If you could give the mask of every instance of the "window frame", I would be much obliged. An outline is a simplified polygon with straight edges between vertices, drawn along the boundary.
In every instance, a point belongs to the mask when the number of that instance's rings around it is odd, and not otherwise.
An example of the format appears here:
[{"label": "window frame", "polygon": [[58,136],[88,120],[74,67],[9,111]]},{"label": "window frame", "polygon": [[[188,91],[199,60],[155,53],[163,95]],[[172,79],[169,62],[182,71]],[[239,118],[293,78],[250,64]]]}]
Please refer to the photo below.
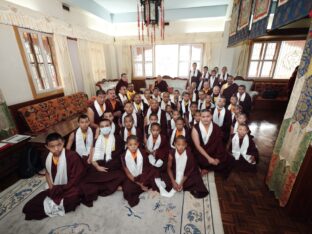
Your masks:
[{"label": "window frame", "polygon": [[[42,32],[14,26],[13,28],[18,45],[22,58],[23,62],[27,75],[32,94],[35,99],[37,99],[63,93],[62,81],[61,81],[58,69],[55,52],[55,45],[51,45],[49,44],[49,48],[51,52],[51,60],[55,70],[55,74],[57,82],[60,86],[58,87],[54,87],[51,75],[48,69],[49,69],[48,65],[50,64],[47,59],[44,55],[44,46],[42,40],[42,36],[46,36],[52,39],[53,35],[51,34]],[[24,32],[30,33],[34,33],[38,35],[38,41],[41,51],[44,68],[45,69],[48,82],[50,89],[39,90],[30,65],[35,63],[31,62],[28,55],[22,38]],[[39,62],[35,64],[38,75],[40,74]],[[33,47],[31,46],[32,51],[36,60],[37,60],[35,52],[33,51]],[[39,79],[42,84],[43,81],[42,76]],[[49,43],[49,38],[47,42]]]}]

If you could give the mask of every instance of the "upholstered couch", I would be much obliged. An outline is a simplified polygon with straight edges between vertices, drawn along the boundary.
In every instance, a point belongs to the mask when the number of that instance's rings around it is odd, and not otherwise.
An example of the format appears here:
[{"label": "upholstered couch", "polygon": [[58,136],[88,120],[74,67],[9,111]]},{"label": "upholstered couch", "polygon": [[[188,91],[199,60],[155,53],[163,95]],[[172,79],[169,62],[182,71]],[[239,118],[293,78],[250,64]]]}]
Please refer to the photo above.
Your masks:
[{"label": "upholstered couch", "polygon": [[88,105],[88,96],[84,93],[80,92],[75,94],[58,98],[53,99],[43,102],[32,105],[26,106],[18,110],[19,114],[22,116],[29,128],[32,133],[43,133],[46,129],[59,123],[75,117],[81,113],[86,112]]},{"label": "upholstered couch", "polygon": [[252,80],[246,80],[241,77],[236,77],[234,82],[238,85],[245,85],[246,89],[246,91],[250,96],[253,101],[258,94],[259,94],[258,92],[254,90],[254,81]]},{"label": "upholstered couch", "polygon": [[[187,83],[187,79],[180,78],[176,77],[174,78],[167,76],[163,76],[163,80],[167,82],[169,89],[169,91],[178,90],[179,90],[181,94],[185,89]],[[153,78],[146,78],[145,83],[147,88],[151,87],[155,83],[156,79],[155,77]]]},{"label": "upholstered couch", "polygon": [[120,79],[114,79],[110,80],[104,79],[101,81],[96,83],[96,86],[100,89],[104,90],[105,92],[109,89],[115,88],[119,80]]}]

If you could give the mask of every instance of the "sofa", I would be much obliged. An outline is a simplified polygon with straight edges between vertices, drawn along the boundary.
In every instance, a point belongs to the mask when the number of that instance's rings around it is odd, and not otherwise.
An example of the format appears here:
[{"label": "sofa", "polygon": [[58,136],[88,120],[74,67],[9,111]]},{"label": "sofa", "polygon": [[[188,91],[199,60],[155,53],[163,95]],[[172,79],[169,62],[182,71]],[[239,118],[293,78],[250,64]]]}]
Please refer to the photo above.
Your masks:
[{"label": "sofa", "polygon": [[[173,92],[175,90],[179,90],[181,94],[185,90],[188,79],[181,78],[177,77],[173,78],[169,76],[163,76],[163,80],[167,82],[168,86],[168,88],[169,92]],[[146,78],[145,82],[146,88],[149,88],[153,86],[156,80],[156,77],[153,78]]]},{"label": "sofa", "polygon": [[25,121],[29,128],[30,132],[34,135],[40,134],[50,127],[62,122],[76,117],[80,114],[86,112],[88,105],[88,98],[86,94],[81,92],[75,94],[67,96],[57,98],[31,105],[23,107],[17,110]]},{"label": "sofa", "polygon": [[252,80],[246,80],[241,77],[235,77],[234,84],[235,82],[238,86],[240,85],[244,85],[246,87],[246,91],[250,96],[252,100],[253,102],[255,98],[258,94],[259,94],[257,90],[256,92],[254,89],[254,81]]}]

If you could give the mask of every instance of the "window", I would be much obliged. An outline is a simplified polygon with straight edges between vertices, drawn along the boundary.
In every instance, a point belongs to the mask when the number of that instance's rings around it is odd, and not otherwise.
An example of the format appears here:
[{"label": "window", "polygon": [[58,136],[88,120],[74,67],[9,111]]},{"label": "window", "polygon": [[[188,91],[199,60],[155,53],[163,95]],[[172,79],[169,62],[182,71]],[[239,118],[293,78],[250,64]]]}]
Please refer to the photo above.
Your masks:
[{"label": "window", "polygon": [[43,95],[57,90],[61,90],[62,86],[60,81],[56,70],[55,57],[54,46],[53,42],[52,35],[34,31],[23,29],[19,29],[20,42],[22,43],[24,57],[26,61],[29,73],[31,77],[30,81],[34,96],[37,97],[46,96]]},{"label": "window", "polygon": [[261,42],[257,42],[253,43],[252,47],[248,73],[248,78],[265,78],[286,79],[290,77],[296,66],[298,66],[302,55],[305,42],[304,40],[299,40],[295,41],[281,41]]},{"label": "window", "polygon": [[132,47],[133,64],[134,74],[135,77],[152,77],[158,75],[167,75],[173,77],[188,78],[190,68],[193,62],[197,63],[198,67],[201,67],[202,63],[203,44],[170,44],[168,45],[157,45],[148,47],[138,46]]}]

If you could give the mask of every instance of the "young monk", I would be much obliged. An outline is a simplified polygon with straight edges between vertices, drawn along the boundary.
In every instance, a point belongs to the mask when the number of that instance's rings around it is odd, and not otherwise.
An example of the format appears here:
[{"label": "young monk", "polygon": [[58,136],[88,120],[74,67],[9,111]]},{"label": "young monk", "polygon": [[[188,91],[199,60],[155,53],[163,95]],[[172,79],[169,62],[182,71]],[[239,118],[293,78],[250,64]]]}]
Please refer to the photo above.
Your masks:
[{"label": "young monk", "polygon": [[56,133],[50,133],[46,139],[46,147],[49,151],[46,161],[46,178],[48,186],[48,189],[41,192],[25,204],[22,212],[26,214],[25,219],[30,220],[34,219],[39,220],[49,216],[50,217],[61,216],[70,211],[74,211],[80,203],[80,190],[78,186],[85,173],[85,168],[80,157],[76,152],[67,150],[64,149],[64,140],[60,134]]},{"label": "young monk", "polygon": [[238,127],[237,133],[235,133],[232,137],[230,148],[229,148],[232,155],[235,160],[235,166],[240,170],[247,171],[256,172],[256,164],[258,163],[259,157],[258,151],[254,142],[251,135],[248,134],[249,130],[248,125],[244,124],[240,124]]},{"label": "young monk", "polygon": [[[148,138],[146,144],[146,150],[149,155],[148,154],[149,163],[150,163],[152,167],[151,168],[154,172],[155,177],[159,177],[161,173],[165,171],[166,169],[167,158],[169,153],[169,145],[166,136],[160,134],[161,130],[160,125],[157,123],[153,123],[151,126],[151,133]],[[154,186],[154,184],[155,183],[149,185],[155,189],[153,190],[158,189]]]},{"label": "young monk", "polygon": [[145,191],[148,191],[149,188],[145,185],[149,183],[149,180],[153,180],[154,178],[150,176],[151,172],[150,170],[150,166],[146,152],[143,150],[139,149],[139,141],[137,137],[132,135],[127,138],[127,149],[125,153],[121,157],[122,164],[124,171],[126,175],[126,178],[122,185],[122,188],[125,200],[127,200],[129,205],[132,207],[136,206],[139,202],[139,195]]},{"label": "young monk", "polygon": [[228,177],[233,165],[231,156],[226,152],[225,146],[222,140],[222,131],[217,125],[212,122],[212,114],[207,110],[201,110],[201,118],[200,122],[193,127],[192,132],[192,140],[195,147],[194,151],[194,155],[197,156],[197,160],[198,164],[202,171],[202,175],[208,173],[208,170],[212,170],[217,172],[221,172],[224,178]]},{"label": "young monk", "polygon": [[212,103],[212,99],[211,95],[206,95],[205,105],[205,109],[210,110],[216,106]]},{"label": "young monk", "polygon": [[220,93],[220,87],[218,86],[214,86],[213,89],[213,91],[211,95],[212,101],[212,103],[216,105],[217,101],[220,97],[221,96]]},{"label": "young monk", "polygon": [[67,151],[72,149],[78,153],[83,160],[85,164],[89,163],[89,165],[92,161],[88,160],[92,146],[93,146],[94,137],[94,133],[90,127],[89,128],[90,122],[88,116],[84,114],[83,114],[78,117],[78,124],[79,126],[76,130],[70,134],[66,147]]},{"label": "young monk", "polygon": [[167,122],[167,126],[168,126],[168,122],[172,119],[173,111],[173,110],[171,105],[167,105],[165,109]]},{"label": "young monk", "polygon": [[130,115],[133,117],[134,122],[134,126],[137,127],[138,125],[138,121],[136,112],[134,110],[133,103],[129,101],[124,104],[124,112],[121,118],[121,124],[123,128],[124,126],[124,120],[125,116]]},{"label": "young monk", "polygon": [[180,100],[181,102],[180,91],[178,90],[174,90],[173,100],[172,101],[176,107],[177,108],[179,104]]},{"label": "young monk", "polygon": [[236,105],[236,107],[234,109],[234,114],[235,114],[233,119],[233,114],[232,117],[232,126],[233,128],[236,122],[236,118],[237,120],[238,115],[242,113],[242,106],[238,105]]},{"label": "young monk", "polygon": [[92,202],[97,199],[98,195],[102,196],[106,196],[111,194],[115,192],[125,179],[125,175],[122,169],[121,164],[120,156],[124,151],[124,144],[120,137],[116,136],[111,133],[111,122],[107,119],[103,119],[100,123],[100,134],[98,137],[92,150],[90,158],[93,166],[89,170],[87,175],[84,179],[80,187],[83,193],[83,203],[88,206],[92,206]]},{"label": "young monk", "polygon": [[158,88],[154,88],[153,91],[153,93],[151,98],[157,100],[158,103],[162,102],[161,101],[161,94]]},{"label": "young monk", "polygon": [[114,89],[109,89],[108,91],[107,89],[107,94],[108,98],[105,103],[107,110],[111,111],[113,113],[113,117],[114,115],[116,121],[115,122],[117,123],[119,117],[121,116],[123,107],[122,106],[121,102],[117,99],[116,94]]},{"label": "young monk", "polygon": [[150,102],[150,107],[147,112],[145,119],[146,123],[149,124],[149,117],[152,113],[157,114],[158,118],[158,122],[161,126],[162,130],[162,134],[166,134],[167,132],[167,121],[166,112],[160,109],[159,104],[156,99],[151,99]]},{"label": "young monk", "polygon": [[175,128],[169,133],[170,139],[170,147],[174,149],[175,148],[174,143],[176,138],[181,135],[185,137],[188,144],[190,145],[191,143],[190,131],[187,127],[183,118],[179,117],[176,121]]},{"label": "young monk", "polygon": [[206,102],[205,104],[206,94],[201,90],[199,91],[198,92],[198,104],[197,109],[200,110],[205,109]]},{"label": "young monk", "polygon": [[167,105],[169,105],[173,108],[171,109],[176,109],[176,107],[170,100],[170,94],[168,92],[164,92],[162,95],[162,100],[160,106],[161,109],[164,110],[165,110]]},{"label": "young monk", "polygon": [[230,103],[227,108],[231,113],[232,115],[232,122],[235,116],[235,108],[237,105],[237,97],[235,96],[231,96],[230,101]]},{"label": "young monk", "polygon": [[141,95],[138,93],[136,93],[133,98],[134,100],[133,104],[135,112],[141,116],[145,117],[146,114],[149,107],[146,103],[142,101]]},{"label": "young monk", "polygon": [[[118,135],[120,134],[120,128],[119,124],[115,124],[114,119],[113,113],[112,112],[107,110],[108,111],[105,111],[103,116],[105,120],[106,119],[109,119],[111,122],[111,134]],[[98,133],[97,135],[99,135]]]},{"label": "young monk", "polygon": [[223,96],[217,100],[216,108],[212,109],[213,117],[213,122],[218,125],[221,129],[223,134],[223,139],[224,143],[227,143],[229,139],[230,135],[232,121],[231,118],[231,112],[225,108],[225,104],[226,100]]},{"label": "young monk", "polygon": [[128,99],[126,93],[127,93],[127,89],[126,86],[121,86],[119,90],[118,91],[118,98],[120,102],[122,105],[123,107],[124,103],[128,102]]},{"label": "young monk", "polygon": [[[176,121],[180,116],[180,112],[177,110],[173,110],[172,115],[172,119],[168,121],[168,133],[173,130],[176,126],[175,121],[176,123]],[[170,136],[169,134],[168,136]]]},{"label": "young monk", "polygon": [[127,92],[126,93],[128,101],[133,101],[133,97],[135,94],[136,93],[134,89],[134,84],[130,83],[129,83],[127,88]]},{"label": "young monk", "polygon": [[169,155],[167,170],[167,174],[163,175],[163,179],[165,183],[166,187],[165,189],[162,183],[157,183],[161,195],[169,197],[173,196],[175,192],[188,191],[196,198],[202,198],[208,196],[208,191],[206,187],[203,182],[200,172],[198,168],[195,160],[189,148],[187,148],[187,144],[186,140],[184,136],[178,136],[175,140],[175,150],[171,150],[171,152]]},{"label": "young monk", "polygon": [[152,113],[149,117],[149,124],[147,124],[144,128],[144,141],[145,145],[148,138],[151,133],[151,125],[154,123],[158,123],[158,118],[157,114]]},{"label": "young monk", "polygon": [[104,90],[97,90],[96,93],[96,99],[92,104],[89,108],[88,106],[87,114],[89,118],[90,122],[90,126],[93,128],[97,128],[99,123],[103,117],[103,115],[106,110],[105,99],[106,101],[106,94]]},{"label": "young monk", "polygon": [[210,95],[211,95],[212,91],[209,84],[209,81],[205,80],[207,81],[204,81],[202,91],[205,93],[203,94]]},{"label": "young monk", "polygon": [[187,92],[183,92],[182,97],[182,101],[179,102],[179,107],[180,115],[183,116],[190,111],[190,105],[191,101],[190,100],[190,94]]},{"label": "young monk", "polygon": [[193,121],[191,125],[192,127],[196,124],[200,122],[201,112],[200,110],[196,110],[195,114],[194,115]]},{"label": "young monk", "polygon": [[143,144],[144,137],[143,136],[140,130],[139,130],[134,126],[134,122],[133,117],[132,115],[126,115],[124,118],[124,124],[125,126],[121,128],[121,137],[126,144],[127,140],[127,137],[131,135],[136,135],[141,143]]},{"label": "young monk", "polygon": [[143,97],[142,95],[142,99],[143,103],[145,103],[148,107],[149,105],[149,104],[151,97],[151,91],[149,89],[145,89],[144,92]]},{"label": "young monk", "polygon": [[238,126],[241,125],[247,124],[247,118],[246,114],[243,113],[239,113],[236,118],[236,120],[234,126],[231,126],[231,134],[236,134],[238,129]]},{"label": "young monk", "polygon": [[238,104],[242,106],[243,107],[243,111],[248,117],[249,115],[252,107],[252,103],[250,95],[246,92],[246,86],[244,85],[240,85],[238,88],[237,96],[238,100]]}]

